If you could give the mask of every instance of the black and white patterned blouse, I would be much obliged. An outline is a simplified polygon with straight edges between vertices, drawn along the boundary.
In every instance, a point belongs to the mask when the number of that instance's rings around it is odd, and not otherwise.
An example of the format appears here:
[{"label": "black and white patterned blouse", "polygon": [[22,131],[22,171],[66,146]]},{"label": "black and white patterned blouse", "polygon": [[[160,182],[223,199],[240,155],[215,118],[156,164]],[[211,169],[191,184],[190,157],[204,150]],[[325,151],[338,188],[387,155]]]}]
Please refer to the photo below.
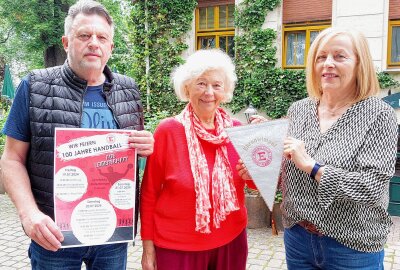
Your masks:
[{"label": "black and white patterned blouse", "polygon": [[296,168],[293,162],[284,159],[282,174],[283,199],[282,207],[283,221],[286,228],[290,227],[302,220],[307,220],[314,224],[320,232],[351,248],[366,252],[375,252],[383,250],[391,224],[391,219],[387,211],[389,196],[389,185],[391,177],[394,173],[397,147],[397,122],[395,113],[393,109],[377,97],[370,97],[353,105],[324,133],[320,133],[317,111],[317,102],[313,99],[307,98],[295,103],[289,108],[288,115],[291,120],[288,135],[305,142],[306,150],[311,157],[321,164],[325,164],[325,169],[319,184],[305,173]]}]

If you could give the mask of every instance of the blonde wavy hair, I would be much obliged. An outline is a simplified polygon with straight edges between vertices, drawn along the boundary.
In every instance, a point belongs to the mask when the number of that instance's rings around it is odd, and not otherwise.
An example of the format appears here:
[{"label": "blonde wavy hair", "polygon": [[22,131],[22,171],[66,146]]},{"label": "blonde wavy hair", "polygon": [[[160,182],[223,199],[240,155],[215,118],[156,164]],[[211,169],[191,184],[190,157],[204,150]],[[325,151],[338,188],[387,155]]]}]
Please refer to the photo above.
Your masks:
[{"label": "blonde wavy hair", "polygon": [[316,76],[315,66],[317,55],[319,50],[326,45],[329,41],[335,37],[343,35],[349,37],[353,45],[353,49],[357,59],[357,63],[355,68],[356,84],[356,92],[354,95],[354,102],[357,102],[371,96],[379,94],[380,88],[367,41],[364,35],[357,31],[331,27],[326,29],[319,33],[315,40],[314,40],[307,56],[306,79],[307,90],[310,97],[320,99],[322,95],[322,91],[320,83],[320,78]]}]

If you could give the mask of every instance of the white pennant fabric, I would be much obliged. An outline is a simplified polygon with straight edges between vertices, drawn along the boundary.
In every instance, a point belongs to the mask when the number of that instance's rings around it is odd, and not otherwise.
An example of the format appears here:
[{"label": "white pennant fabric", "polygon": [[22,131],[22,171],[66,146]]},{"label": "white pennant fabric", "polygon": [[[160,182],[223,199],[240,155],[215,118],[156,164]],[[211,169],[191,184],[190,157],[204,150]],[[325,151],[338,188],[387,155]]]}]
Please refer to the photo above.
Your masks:
[{"label": "white pennant fabric", "polygon": [[289,123],[288,119],[283,119],[229,128],[225,129],[236,150],[246,166],[254,182],[261,194],[270,210],[272,211],[279,176],[283,153],[283,140],[285,139]]}]

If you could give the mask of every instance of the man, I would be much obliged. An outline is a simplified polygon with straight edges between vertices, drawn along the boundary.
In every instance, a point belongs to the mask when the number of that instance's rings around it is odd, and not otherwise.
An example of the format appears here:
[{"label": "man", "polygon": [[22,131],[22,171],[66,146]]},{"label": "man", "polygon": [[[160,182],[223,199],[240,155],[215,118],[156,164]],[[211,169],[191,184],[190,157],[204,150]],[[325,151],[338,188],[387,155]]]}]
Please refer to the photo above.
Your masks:
[{"label": "man", "polygon": [[34,71],[21,82],[3,132],[7,135],[5,148],[1,161],[2,175],[6,190],[16,207],[24,230],[32,240],[29,250],[29,255],[33,269],[81,269],[82,261],[86,263],[88,269],[126,269],[127,243],[60,249],[63,236],[54,221],[53,182],[54,127],[108,128],[133,129],[129,138],[130,146],[137,148],[139,156],[149,156],[153,151],[154,140],[151,133],[143,130],[143,118],[142,107],[137,86],[131,78],[112,73],[106,64],[111,55],[113,47],[113,22],[106,9],[100,4],[91,0],[81,0],[71,7],[65,22],[65,34],[61,39],[68,58],[64,65],[46,69]]}]

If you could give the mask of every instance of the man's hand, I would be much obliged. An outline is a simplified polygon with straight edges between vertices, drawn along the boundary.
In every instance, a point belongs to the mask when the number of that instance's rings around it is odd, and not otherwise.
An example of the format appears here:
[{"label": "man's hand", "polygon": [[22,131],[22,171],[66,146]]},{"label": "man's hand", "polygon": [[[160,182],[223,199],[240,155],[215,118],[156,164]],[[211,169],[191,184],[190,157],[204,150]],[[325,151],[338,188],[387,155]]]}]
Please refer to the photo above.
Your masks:
[{"label": "man's hand", "polygon": [[52,219],[38,210],[30,212],[27,216],[21,217],[21,221],[25,232],[29,237],[41,246],[46,249],[52,251],[57,251],[61,247],[61,243],[64,239],[63,235]]},{"label": "man's hand", "polygon": [[129,143],[132,148],[136,148],[137,150],[137,154],[143,157],[151,155],[153,153],[154,145],[154,138],[152,133],[148,131],[143,130],[141,131],[132,131],[129,137]]},{"label": "man's hand", "polygon": [[25,232],[30,238],[47,250],[56,251],[61,247],[61,241],[63,241],[63,236],[52,219],[48,216],[44,214],[39,210],[32,194],[29,176],[25,166],[30,144],[26,142],[20,141],[8,136],[7,135],[4,151],[0,161],[1,169],[1,175],[6,191],[16,207]]},{"label": "man's hand", "polygon": [[143,270],[157,270],[156,259],[156,253],[153,241],[149,240],[143,240],[143,249],[142,258],[141,262]]}]

